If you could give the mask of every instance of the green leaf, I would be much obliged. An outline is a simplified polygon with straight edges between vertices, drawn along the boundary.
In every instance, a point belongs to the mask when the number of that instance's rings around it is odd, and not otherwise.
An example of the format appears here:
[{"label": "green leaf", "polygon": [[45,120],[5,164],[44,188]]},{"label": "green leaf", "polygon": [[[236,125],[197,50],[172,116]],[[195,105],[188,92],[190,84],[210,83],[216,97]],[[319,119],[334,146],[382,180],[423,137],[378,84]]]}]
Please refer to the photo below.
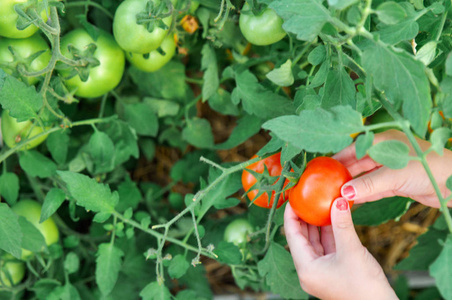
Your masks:
[{"label": "green leaf", "polygon": [[58,131],[50,134],[47,139],[46,142],[47,147],[53,159],[59,164],[63,164],[66,162],[69,144],[70,139],[68,134],[67,131]]},{"label": "green leaf", "polygon": [[433,263],[429,268],[429,272],[435,279],[436,285],[444,299],[452,299],[452,285],[450,284],[452,281],[452,235],[449,234],[446,240],[442,250],[439,256]]},{"label": "green leaf", "polygon": [[319,45],[310,52],[307,59],[309,63],[316,66],[320,64],[324,61],[325,61],[327,53],[326,54],[326,49],[324,45]]},{"label": "green leaf", "polygon": [[333,7],[336,9],[340,10],[344,9],[353,4],[359,1],[357,0],[328,0],[328,2],[329,6]]},{"label": "green leaf", "polygon": [[182,134],[183,139],[192,145],[199,148],[212,148],[214,145],[214,138],[212,132],[211,125],[207,119],[199,118],[195,118],[187,121],[187,126],[183,129]]},{"label": "green leaf", "polygon": [[379,201],[371,202],[366,203],[355,210],[352,215],[354,224],[359,225],[376,226],[387,222],[388,221],[393,219],[398,220],[409,208],[412,202],[409,198],[405,198],[396,196],[394,197],[385,198]]},{"label": "green leaf", "polygon": [[225,264],[241,264],[242,262],[242,254],[237,246],[232,243],[227,242],[225,241],[221,241],[216,247],[214,251],[215,254],[218,255],[218,261]]},{"label": "green leaf", "polygon": [[243,107],[248,114],[254,115],[264,120],[280,116],[294,113],[293,103],[288,99],[267,89],[259,83],[256,77],[248,70],[247,70],[240,73],[236,74],[236,80],[237,86],[232,93],[232,99],[233,103],[239,103],[241,99]]},{"label": "green leaf", "polygon": [[435,41],[430,41],[422,46],[417,52],[415,58],[420,61],[426,66],[428,66],[436,57],[437,42]]},{"label": "green leaf", "polygon": [[37,111],[42,108],[43,102],[42,96],[36,91],[34,86],[28,86],[14,77],[6,73],[0,68],[0,103],[4,110],[8,110],[11,117],[16,118],[18,122],[25,121],[30,119],[34,119],[38,118]]},{"label": "green leaf", "polygon": [[284,19],[283,28],[284,30],[297,35],[297,39],[305,41],[313,41],[321,31],[326,22],[328,22],[331,18],[329,11],[325,8],[320,0],[281,0],[277,1],[274,1],[268,6]]},{"label": "green leaf", "polygon": [[401,169],[405,167],[411,159],[409,155],[410,150],[408,146],[404,143],[400,141],[394,140],[387,140],[379,143],[371,147],[368,151],[369,156],[377,162],[386,166],[392,169]]},{"label": "green leaf", "polygon": [[[209,165],[204,163],[200,163],[200,157],[202,156],[217,163],[221,162],[217,155],[213,152],[205,150],[198,150],[186,154],[186,155],[175,163],[172,168],[170,174],[171,179],[175,181],[181,181],[184,183],[199,183],[199,178],[208,176],[209,169]],[[188,169],[191,172],[187,172]]]},{"label": "green leaf", "polygon": [[128,104],[124,106],[125,119],[132,128],[134,128],[139,135],[155,137],[157,135],[159,126],[158,119],[152,107],[151,107],[145,103],[136,103],[132,104]]},{"label": "green leaf", "polygon": [[179,104],[173,101],[168,100],[164,100],[146,97],[143,99],[143,103],[147,105],[156,113],[159,118],[161,118],[169,116],[175,116],[179,112],[180,106]]},{"label": "green leaf", "polygon": [[237,106],[233,104],[231,98],[231,94],[227,91],[221,88],[219,88],[216,93],[211,96],[208,100],[208,103],[211,108],[216,111],[224,115],[230,115],[235,116],[239,115],[239,110]]},{"label": "green leaf", "polygon": [[58,171],[57,173],[66,184],[70,195],[77,201],[77,205],[84,207],[88,210],[95,212],[113,212],[116,205],[118,203],[119,197],[117,192],[111,192],[109,186],[99,183],[94,179],[82,174],[75,173],[68,171]]},{"label": "green leaf", "polygon": [[355,146],[356,150],[356,155],[357,159],[360,159],[366,155],[369,148],[372,146],[374,138],[374,133],[370,131],[371,132],[366,132],[363,136],[363,134],[358,136],[356,140]]},{"label": "green leaf", "polygon": [[440,155],[443,155],[444,149],[444,147],[448,140],[452,135],[452,133],[451,129],[443,127],[439,127],[441,128],[436,129],[431,133],[430,138],[431,144],[432,142],[431,148]]},{"label": "green leaf", "polygon": [[80,260],[76,253],[72,252],[69,252],[66,256],[64,262],[64,269],[68,274],[72,274],[78,271],[80,266]]},{"label": "green leaf", "polygon": [[[219,204],[223,204],[225,199],[238,191],[241,187],[241,175],[238,171],[229,175],[216,185],[215,188],[210,190],[206,195],[202,202],[202,206],[201,213],[206,213],[213,205],[219,210]],[[214,168],[210,168],[209,177],[208,179],[209,185],[223,173],[219,170]]]},{"label": "green leaf", "polygon": [[355,86],[353,81],[343,67],[339,70],[332,70],[329,72],[325,82],[324,93],[321,102],[321,107],[326,108],[330,108],[339,105],[349,105],[352,107],[356,107],[355,93]]},{"label": "green leaf", "polygon": [[145,287],[140,293],[141,298],[142,296],[142,300],[170,300],[172,296],[170,292],[167,287],[163,284],[159,284],[158,282],[152,282],[145,286]]},{"label": "green leaf", "polygon": [[39,152],[34,150],[28,150],[30,151],[25,151],[20,155],[19,159],[19,163],[22,169],[29,175],[33,177],[46,178],[55,175],[57,168],[56,164],[51,160]]},{"label": "green leaf", "polygon": [[202,49],[201,53],[202,57],[201,64],[201,69],[205,71],[203,77],[204,82],[202,86],[202,93],[203,101],[206,101],[216,93],[219,87],[218,64],[215,52],[211,45],[209,43],[205,43]]},{"label": "green leaf", "polygon": [[404,10],[400,5],[395,2],[392,1],[388,1],[381,4],[377,7],[376,12],[379,18],[383,23],[390,24],[395,24],[405,19],[407,15],[406,14]]},{"label": "green leaf", "polygon": [[114,169],[115,151],[113,142],[107,134],[103,132],[96,130],[92,135],[89,141],[88,147],[92,160],[95,165],[95,169],[97,174],[110,172]]},{"label": "green leaf", "polygon": [[107,133],[111,140],[113,141],[115,150],[115,167],[125,162],[130,159],[130,157],[139,158],[139,148],[138,148],[136,132],[130,127],[128,123],[118,120],[119,121],[111,122],[99,128],[104,132]]},{"label": "green leaf", "polygon": [[42,206],[40,219],[39,223],[43,222],[52,216],[58,209],[64,201],[66,197],[66,195],[64,191],[58,188],[52,188],[47,194],[44,200],[43,206]]},{"label": "green leaf", "polygon": [[38,279],[30,289],[36,294],[37,299],[42,300],[46,300],[49,298],[47,298],[54,289],[62,285],[61,284],[60,282],[54,279],[50,279],[47,278],[43,279]]},{"label": "green leaf", "polygon": [[23,234],[22,243],[21,247],[35,253],[38,253],[42,251],[46,248],[46,242],[44,237],[38,228],[36,227],[24,217],[20,216],[18,219],[21,230]]},{"label": "green leaf", "polygon": [[297,299],[307,299],[310,297],[301,288],[291,255],[280,245],[272,242],[264,258],[258,262],[258,270],[260,275],[265,277],[265,281],[272,292],[279,295],[284,298]]},{"label": "green leaf", "polygon": [[291,86],[294,82],[294,77],[292,71],[292,62],[289,58],[287,61],[278,68],[276,68],[266,74],[267,78],[274,83],[279,86],[284,86],[282,87]]},{"label": "green leaf", "polygon": [[372,76],[375,87],[386,95],[390,101],[396,104],[402,103],[403,114],[410,122],[415,132],[420,136],[424,136],[427,129],[427,125],[432,102],[430,92],[429,83],[424,71],[424,65],[404,52],[395,52],[391,49],[376,45],[365,50],[362,57],[363,65],[366,70],[367,74]]},{"label": "green leaf", "polygon": [[7,201],[9,205],[12,205],[16,203],[19,193],[19,179],[18,177],[15,173],[5,172],[0,176],[0,195]]},{"label": "green leaf", "polygon": [[220,150],[224,150],[231,149],[243,143],[253,136],[259,132],[262,124],[263,123],[261,119],[255,116],[251,115],[244,114],[241,118],[237,120],[237,123],[227,141],[220,144],[215,145],[215,149]]},{"label": "green leaf", "polygon": [[416,37],[419,31],[419,26],[417,22],[416,22],[414,18],[406,18],[405,20],[396,24],[392,25],[382,26],[380,30],[375,33],[379,34],[381,40],[387,44],[394,45],[404,41],[410,40]]},{"label": "green leaf", "polygon": [[308,152],[319,152],[324,153],[333,152],[337,152],[351,144],[353,140],[349,134],[363,130],[362,118],[360,114],[348,106],[337,106],[330,110],[326,110],[319,108],[315,110],[302,110],[299,116],[284,116],[265,122],[262,127],[271,131],[280,139]]},{"label": "green leaf", "polygon": [[171,261],[169,266],[168,269],[168,273],[172,279],[178,279],[184,275],[187,271],[190,265],[187,261],[184,255],[176,255]]},{"label": "green leaf", "polygon": [[451,76],[452,76],[452,52],[450,53],[449,53],[446,60],[445,67],[446,75]]},{"label": "green leaf", "polygon": [[394,269],[399,270],[428,270],[429,267],[433,262],[439,255],[442,249],[441,244],[437,241],[444,241],[447,236],[447,232],[429,228],[429,230],[418,237],[416,245],[409,251],[409,256],[404,259],[396,265]]},{"label": "green leaf", "polygon": [[99,245],[96,262],[96,282],[103,296],[110,294],[114,287],[118,278],[119,272],[121,268],[122,258],[124,255],[123,251],[118,248],[112,244],[108,243],[104,243]]},{"label": "green leaf", "polygon": [[0,249],[1,249],[11,254],[16,258],[20,258],[22,252],[21,247],[23,235],[21,231],[17,215],[9,208],[7,204],[0,203]]},{"label": "green leaf", "polygon": [[132,181],[128,175],[122,183],[118,186],[119,202],[115,209],[119,212],[123,212],[130,208],[136,209],[142,198],[141,192],[134,181]]},{"label": "green leaf", "polygon": [[452,191],[452,176],[451,176],[447,178],[446,183],[446,187],[450,190]]}]

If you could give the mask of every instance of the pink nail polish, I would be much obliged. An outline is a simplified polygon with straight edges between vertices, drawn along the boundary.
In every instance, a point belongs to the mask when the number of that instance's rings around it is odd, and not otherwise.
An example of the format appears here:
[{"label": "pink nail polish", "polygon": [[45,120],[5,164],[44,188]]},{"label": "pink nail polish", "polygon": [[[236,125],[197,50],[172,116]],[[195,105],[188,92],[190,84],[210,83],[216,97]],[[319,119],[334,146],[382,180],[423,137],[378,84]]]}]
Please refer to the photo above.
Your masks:
[{"label": "pink nail polish", "polygon": [[355,188],[353,186],[349,185],[344,185],[341,192],[342,196],[349,200],[353,200],[355,198],[356,194]]},{"label": "pink nail polish", "polygon": [[344,211],[348,210],[348,201],[346,199],[340,198],[342,199],[337,200],[336,205],[337,209],[341,210],[339,211]]}]

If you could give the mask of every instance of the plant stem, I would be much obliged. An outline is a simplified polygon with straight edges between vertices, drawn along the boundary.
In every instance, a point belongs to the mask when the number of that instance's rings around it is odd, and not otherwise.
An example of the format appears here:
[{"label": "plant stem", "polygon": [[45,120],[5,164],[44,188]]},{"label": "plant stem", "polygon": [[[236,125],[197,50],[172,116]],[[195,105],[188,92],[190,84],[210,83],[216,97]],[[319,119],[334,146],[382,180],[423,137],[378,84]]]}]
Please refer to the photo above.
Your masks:
[{"label": "plant stem", "polygon": [[79,1],[75,2],[66,3],[65,6],[66,8],[71,7],[80,6],[84,6],[89,5],[87,6],[92,6],[100,10],[107,16],[111,19],[115,18],[114,17],[111,13],[98,3],[90,1]]}]

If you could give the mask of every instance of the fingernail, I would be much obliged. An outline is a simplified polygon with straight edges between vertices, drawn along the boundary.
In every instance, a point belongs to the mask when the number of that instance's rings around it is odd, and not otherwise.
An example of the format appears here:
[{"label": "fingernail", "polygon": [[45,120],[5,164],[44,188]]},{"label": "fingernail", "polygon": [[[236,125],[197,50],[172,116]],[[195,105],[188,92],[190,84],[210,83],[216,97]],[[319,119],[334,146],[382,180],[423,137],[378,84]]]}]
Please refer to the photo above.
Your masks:
[{"label": "fingernail", "polygon": [[344,185],[342,188],[342,189],[341,193],[343,197],[349,200],[351,200],[355,198],[356,194],[355,188],[351,185]]},{"label": "fingernail", "polygon": [[348,209],[348,201],[346,199],[342,198],[341,198],[337,200],[336,205],[337,209],[341,211],[347,211]]}]

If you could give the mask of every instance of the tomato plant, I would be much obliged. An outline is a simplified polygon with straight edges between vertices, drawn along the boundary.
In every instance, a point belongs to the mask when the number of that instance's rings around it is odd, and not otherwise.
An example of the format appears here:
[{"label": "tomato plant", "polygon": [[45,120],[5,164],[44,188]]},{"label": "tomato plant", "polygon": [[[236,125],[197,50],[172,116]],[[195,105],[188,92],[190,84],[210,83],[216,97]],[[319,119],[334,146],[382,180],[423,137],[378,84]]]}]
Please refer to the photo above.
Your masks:
[{"label": "tomato plant", "polygon": [[[275,191],[272,191],[272,195],[269,202],[267,193],[263,193],[258,196],[260,190],[256,189],[250,190],[258,181],[254,174],[246,170],[249,170],[262,174],[267,169],[269,176],[280,176],[282,169],[280,158],[282,153],[276,153],[272,155],[253,164],[252,164],[243,171],[241,179],[243,188],[247,192],[247,196],[252,203],[260,207],[267,208],[272,208],[275,195]],[[278,198],[277,208],[279,208],[284,202],[288,200],[289,190],[285,190]],[[284,187],[290,182],[286,180],[284,186]],[[254,158],[258,156],[253,156]]]},{"label": "tomato plant", "polygon": [[[352,177],[347,169],[338,161],[330,157],[316,157],[307,164],[305,169],[298,182],[293,188],[289,196],[289,201],[291,206],[295,212],[301,219],[310,224],[317,226],[326,226],[331,224],[330,214],[331,206],[335,199],[341,196],[340,190],[343,184],[352,179]],[[350,207],[353,205],[353,201],[349,201]]]},{"label": "tomato plant", "polygon": [[[1,0],[0,5],[2,8],[0,12],[0,35],[5,37],[18,39],[22,38],[26,38],[32,36],[38,29],[34,24],[30,25],[20,31],[17,27],[19,16],[15,9],[15,5],[26,5],[28,0]],[[44,22],[47,21],[47,14],[46,10],[41,7],[40,16]],[[42,4],[42,0],[39,0],[34,2]]]},{"label": "tomato plant", "polygon": [[[59,241],[59,231],[53,219],[50,218],[41,223],[40,220],[41,215],[42,207],[40,203],[36,201],[28,199],[24,199],[19,201],[11,207],[12,211],[17,215],[25,218],[34,226],[38,229],[43,236],[45,240],[46,245],[51,245]],[[26,259],[30,257],[32,253],[26,249],[22,249],[22,259]]]},{"label": "tomato plant", "polygon": [[238,246],[243,246],[243,244],[247,242],[247,236],[254,231],[253,227],[250,222],[246,219],[240,218],[241,219],[236,219],[230,222],[226,227],[224,234],[224,240],[228,242],[232,243]]},{"label": "tomato plant", "polygon": [[75,91],[75,95],[82,97],[91,98],[99,97],[115,88],[121,80],[124,72],[125,62],[125,58],[123,50],[119,47],[111,35],[99,29],[99,35],[96,41],[83,29],[75,29],[61,38],[61,48],[62,54],[69,58],[79,58],[87,61],[83,63],[82,73],[77,74],[71,73],[66,69],[62,69],[60,72],[65,78],[65,83],[68,88]]},{"label": "tomato plant", "polygon": [[262,46],[269,45],[277,42],[286,36],[286,33],[282,27],[283,21],[272,9],[268,8],[263,9],[258,15],[254,15],[249,5],[246,2],[241,11],[239,22],[241,31],[244,36],[251,44]]},{"label": "tomato plant", "polygon": [[[19,77],[20,76],[17,68],[21,67],[30,72],[34,72],[39,71],[47,67],[51,57],[50,49],[47,43],[38,33],[30,37],[22,39],[16,39],[4,38],[0,39],[0,66],[3,66],[3,69],[10,74],[14,74]],[[38,82],[39,78],[37,77],[22,77],[30,85]],[[12,50],[8,50],[10,46]]]},{"label": "tomato plant", "polygon": [[21,261],[16,260],[10,255],[5,255],[0,258],[0,291],[4,287],[10,287],[17,284],[22,281],[25,275],[25,263]]},{"label": "tomato plant", "polygon": [[153,72],[159,69],[169,62],[174,55],[176,48],[176,44],[173,37],[169,34],[163,41],[160,46],[162,53],[158,50],[154,50],[149,53],[145,54],[135,53],[126,52],[126,56],[129,62],[137,68],[143,71],[148,72]]},{"label": "tomato plant", "polygon": [[[8,147],[13,148],[19,143],[25,140],[29,139],[42,133],[45,130],[35,122],[35,123],[29,120],[25,121],[19,122],[14,118],[10,116],[8,110],[3,110],[1,117],[1,128],[3,140]],[[37,146],[46,140],[47,135],[43,135],[30,142],[24,147],[20,148],[20,150],[30,149]]]},{"label": "tomato plant", "polygon": [[168,14],[167,5],[165,1],[155,0],[151,1],[143,0],[127,0],[120,4],[115,13],[113,24],[113,31],[115,39],[121,48],[129,52],[146,54],[158,48],[168,33],[168,29],[172,22],[172,18],[171,14],[162,18],[159,17],[160,14]]}]

